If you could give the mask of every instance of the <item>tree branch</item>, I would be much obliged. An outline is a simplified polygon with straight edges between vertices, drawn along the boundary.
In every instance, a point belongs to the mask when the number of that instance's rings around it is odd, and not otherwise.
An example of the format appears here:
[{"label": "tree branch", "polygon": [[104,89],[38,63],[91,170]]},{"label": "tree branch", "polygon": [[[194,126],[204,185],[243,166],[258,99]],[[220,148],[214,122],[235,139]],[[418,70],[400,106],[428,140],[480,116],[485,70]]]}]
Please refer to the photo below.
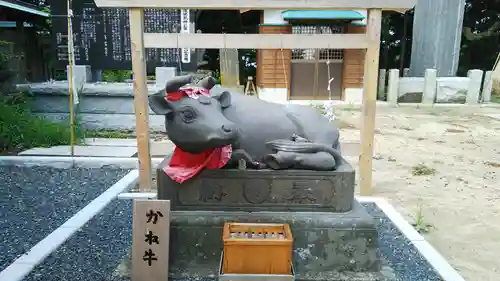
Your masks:
[{"label": "tree branch", "polygon": [[471,28],[469,27],[464,27],[463,32],[464,35],[467,40],[471,41],[480,40],[493,35],[499,30],[500,30],[500,21],[496,21],[488,30],[481,32],[477,33],[473,33]]}]

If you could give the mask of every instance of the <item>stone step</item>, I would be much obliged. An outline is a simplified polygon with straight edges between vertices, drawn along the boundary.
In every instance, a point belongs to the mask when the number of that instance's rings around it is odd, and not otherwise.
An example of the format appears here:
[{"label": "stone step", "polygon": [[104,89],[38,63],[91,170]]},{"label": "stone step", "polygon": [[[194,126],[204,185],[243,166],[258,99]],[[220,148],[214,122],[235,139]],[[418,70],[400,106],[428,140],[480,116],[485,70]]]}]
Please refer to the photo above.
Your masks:
[{"label": "stone step", "polygon": [[[74,156],[79,157],[131,157],[137,152],[137,148],[132,146],[78,146],[80,145],[76,146],[75,145]],[[61,146],[56,146],[45,148],[33,148],[19,153],[20,156],[71,156],[71,146],[67,145],[63,145]]]},{"label": "stone step", "polygon": [[84,141],[85,145],[90,146],[116,146],[121,147],[119,146],[128,147],[137,147],[137,140],[134,138],[125,139],[115,138],[86,138]]}]

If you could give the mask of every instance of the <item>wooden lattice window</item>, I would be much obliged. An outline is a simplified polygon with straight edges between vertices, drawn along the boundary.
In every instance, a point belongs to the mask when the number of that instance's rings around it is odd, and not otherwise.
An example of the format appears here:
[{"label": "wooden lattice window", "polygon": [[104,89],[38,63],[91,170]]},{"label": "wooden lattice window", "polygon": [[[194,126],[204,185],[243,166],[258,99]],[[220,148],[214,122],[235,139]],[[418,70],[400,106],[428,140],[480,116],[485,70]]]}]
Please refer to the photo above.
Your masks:
[{"label": "wooden lattice window", "polygon": [[[343,49],[292,49],[292,60],[309,61],[343,61]],[[292,26],[292,34],[332,34],[343,33],[344,29],[343,25],[335,24],[321,24],[320,25],[314,24],[297,24]]]}]

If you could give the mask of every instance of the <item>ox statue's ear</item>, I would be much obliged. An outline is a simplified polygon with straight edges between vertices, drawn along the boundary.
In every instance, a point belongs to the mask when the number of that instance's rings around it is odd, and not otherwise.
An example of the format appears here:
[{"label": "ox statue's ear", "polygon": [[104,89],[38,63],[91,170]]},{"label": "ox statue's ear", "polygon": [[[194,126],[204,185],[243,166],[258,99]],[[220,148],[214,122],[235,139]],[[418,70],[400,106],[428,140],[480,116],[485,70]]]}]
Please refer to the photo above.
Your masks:
[{"label": "ox statue's ear", "polygon": [[216,82],[215,78],[211,77],[212,76],[207,76],[198,82],[197,85],[201,87],[209,90],[213,88],[215,86]]},{"label": "ox statue's ear", "polygon": [[172,113],[172,109],[169,103],[166,99],[165,93],[165,89],[160,91],[148,97],[150,109],[157,114],[164,115],[168,115],[168,114]]},{"label": "ox statue's ear", "polygon": [[213,97],[217,100],[218,100],[222,107],[222,108],[226,108],[230,106],[231,104],[231,96],[230,92],[226,91],[223,91],[223,92]]}]

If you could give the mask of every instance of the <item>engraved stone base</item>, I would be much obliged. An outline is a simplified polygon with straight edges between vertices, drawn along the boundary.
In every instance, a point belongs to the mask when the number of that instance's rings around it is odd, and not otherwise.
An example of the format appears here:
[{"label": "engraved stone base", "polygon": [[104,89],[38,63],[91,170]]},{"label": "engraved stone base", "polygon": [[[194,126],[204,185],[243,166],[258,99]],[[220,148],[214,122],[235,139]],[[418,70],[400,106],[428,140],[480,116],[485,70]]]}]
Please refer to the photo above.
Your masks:
[{"label": "engraved stone base", "polygon": [[181,185],[172,180],[163,172],[163,168],[168,164],[169,156],[157,167],[158,193],[158,199],[171,200],[171,210],[216,211],[297,211],[320,212],[345,212],[351,210],[354,198],[355,172],[352,166],[344,161],[340,167],[335,171],[285,170],[241,170],[233,169],[205,170],[194,178]]},{"label": "engraved stone base", "polygon": [[236,212],[204,211],[173,211],[171,224],[170,259],[170,270],[171,276],[176,278],[187,277],[216,277],[223,245],[221,237],[224,222],[287,223],[291,226],[294,238],[294,265],[297,276],[307,280],[317,280],[317,276],[326,276],[334,272],[378,272],[380,268],[380,262],[377,252],[377,235],[373,219],[366,212],[355,200],[351,212],[337,213],[309,212]]}]

